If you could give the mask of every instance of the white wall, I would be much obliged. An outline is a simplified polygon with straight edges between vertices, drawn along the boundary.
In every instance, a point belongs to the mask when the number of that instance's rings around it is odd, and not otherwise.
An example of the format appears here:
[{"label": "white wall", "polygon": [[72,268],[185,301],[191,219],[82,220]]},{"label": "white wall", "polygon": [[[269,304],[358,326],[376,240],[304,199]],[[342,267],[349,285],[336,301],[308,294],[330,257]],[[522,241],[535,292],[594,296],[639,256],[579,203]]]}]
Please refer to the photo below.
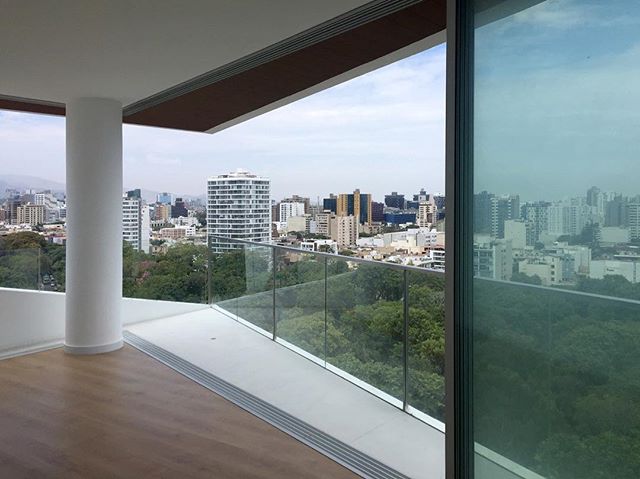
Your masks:
[{"label": "white wall", "polygon": [[[57,345],[63,341],[65,329],[65,293],[41,292],[30,290],[0,288],[0,358],[35,349],[43,349],[52,345]],[[173,316],[207,308],[208,305],[127,298],[123,298],[122,314],[124,325],[160,318]]]}]

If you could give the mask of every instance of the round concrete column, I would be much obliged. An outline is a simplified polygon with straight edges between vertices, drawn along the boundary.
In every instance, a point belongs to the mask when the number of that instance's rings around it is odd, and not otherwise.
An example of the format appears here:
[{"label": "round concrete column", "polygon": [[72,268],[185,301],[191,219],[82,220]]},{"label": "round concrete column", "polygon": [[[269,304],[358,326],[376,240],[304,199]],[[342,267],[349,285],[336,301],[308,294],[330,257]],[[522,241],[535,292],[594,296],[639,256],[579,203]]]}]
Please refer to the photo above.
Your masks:
[{"label": "round concrete column", "polygon": [[114,100],[95,98],[78,98],[66,104],[66,183],[67,207],[66,286],[66,318],[65,351],[75,354],[92,354],[108,352],[122,347],[122,321],[121,316],[122,280],[122,104]]}]

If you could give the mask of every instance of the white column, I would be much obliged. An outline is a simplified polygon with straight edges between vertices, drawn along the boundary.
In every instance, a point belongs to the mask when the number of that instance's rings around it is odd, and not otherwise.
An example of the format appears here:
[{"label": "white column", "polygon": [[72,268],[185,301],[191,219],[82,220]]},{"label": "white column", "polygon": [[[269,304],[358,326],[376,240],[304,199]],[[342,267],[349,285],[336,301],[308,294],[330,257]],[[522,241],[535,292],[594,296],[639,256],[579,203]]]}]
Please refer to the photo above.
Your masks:
[{"label": "white column", "polygon": [[92,354],[108,352],[122,347],[122,321],[121,316],[122,280],[122,104],[114,100],[95,98],[78,98],[66,104],[66,182],[67,204],[66,289],[66,318],[65,351],[76,354]]}]

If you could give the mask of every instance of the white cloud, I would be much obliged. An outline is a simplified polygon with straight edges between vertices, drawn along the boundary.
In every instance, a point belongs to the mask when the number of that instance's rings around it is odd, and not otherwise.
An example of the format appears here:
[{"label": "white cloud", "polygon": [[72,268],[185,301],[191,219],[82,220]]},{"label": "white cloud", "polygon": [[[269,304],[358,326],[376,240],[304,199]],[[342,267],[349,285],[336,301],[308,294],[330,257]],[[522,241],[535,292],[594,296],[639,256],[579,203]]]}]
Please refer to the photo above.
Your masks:
[{"label": "white cloud", "polygon": [[[435,191],[444,190],[444,110],[445,60],[444,45],[401,61],[213,135],[131,126],[124,127],[124,155],[125,185],[184,194],[204,194],[207,177],[243,167],[272,178],[273,198],[293,194],[307,194],[313,197],[356,188],[373,193],[380,201],[385,191],[398,190],[411,194],[423,186]],[[0,113],[0,166],[5,173],[32,174],[64,181],[64,119],[35,115]]]}]

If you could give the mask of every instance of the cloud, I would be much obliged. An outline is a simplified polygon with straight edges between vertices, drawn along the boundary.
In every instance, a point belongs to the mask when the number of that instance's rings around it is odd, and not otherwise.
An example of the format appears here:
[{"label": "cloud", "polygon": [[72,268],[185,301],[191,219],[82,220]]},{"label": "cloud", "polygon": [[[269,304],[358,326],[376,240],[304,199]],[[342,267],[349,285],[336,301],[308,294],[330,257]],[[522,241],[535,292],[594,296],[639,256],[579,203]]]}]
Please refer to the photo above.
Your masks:
[{"label": "cloud", "polygon": [[[272,196],[277,199],[296,193],[317,197],[333,192],[351,191],[356,188],[373,193],[379,201],[385,193],[396,190],[411,194],[421,187],[439,191],[444,190],[444,127],[445,47],[439,46],[258,117],[213,135],[124,125],[124,184],[158,191],[171,191],[182,194],[204,194],[207,177],[220,174],[242,167],[272,178]],[[17,113],[0,113],[0,166],[5,173],[35,174],[60,181],[64,181],[64,119]]]},{"label": "cloud", "polygon": [[[481,66],[476,72],[475,137],[475,177],[477,190],[485,189],[498,193],[519,193],[527,200],[544,199],[550,200],[583,194],[591,186],[596,185],[606,190],[632,195],[640,193],[636,180],[640,175],[640,167],[638,163],[640,119],[634,106],[640,104],[640,93],[636,84],[640,74],[640,47],[637,43],[637,29],[628,24],[612,30],[606,25],[622,15],[619,5],[603,15],[599,23],[591,20],[582,22],[570,34],[558,36],[557,25],[548,23],[540,24],[535,34],[545,39],[530,47],[531,31],[512,20],[511,28],[484,28],[476,57]],[[590,19],[592,5],[584,5]],[[492,45],[502,45],[498,56]]]}]

